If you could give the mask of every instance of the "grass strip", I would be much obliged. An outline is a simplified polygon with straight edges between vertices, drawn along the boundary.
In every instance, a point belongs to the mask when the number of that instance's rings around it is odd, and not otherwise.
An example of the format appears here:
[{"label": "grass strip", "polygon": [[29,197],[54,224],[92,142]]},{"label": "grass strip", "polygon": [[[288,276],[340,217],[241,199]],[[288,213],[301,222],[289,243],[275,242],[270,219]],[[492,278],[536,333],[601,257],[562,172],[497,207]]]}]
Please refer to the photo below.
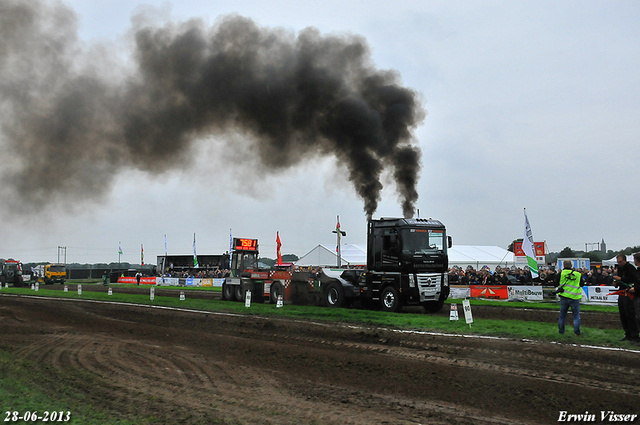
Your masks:
[{"label": "grass strip", "polygon": [[[272,304],[253,303],[249,309],[243,303],[215,300],[190,299],[186,293],[186,300],[180,301],[178,291],[175,296],[156,296],[152,302],[149,295],[118,293],[117,288],[113,287],[113,295],[107,295],[107,287],[102,291],[85,291],[79,296],[76,291],[65,292],[58,290],[39,289],[38,293],[28,288],[3,288],[1,293],[74,299],[85,299],[101,301],[109,301],[181,308],[205,311],[234,313],[247,315],[341,322],[374,326],[467,335],[483,335],[509,338],[572,343],[632,349],[638,349],[638,345],[620,340],[622,330],[614,329],[603,329],[581,326],[582,335],[578,338],[572,334],[572,314],[567,315],[567,331],[565,335],[558,335],[556,320],[549,322],[485,319],[476,315],[471,326],[467,325],[461,308],[459,308],[460,321],[450,321],[448,316],[404,313],[388,313],[380,311],[348,308],[329,308],[313,306],[289,305],[279,308]],[[556,303],[505,302],[471,299],[471,306],[483,305],[517,308],[541,308],[558,311],[560,305]],[[617,308],[608,306],[581,305],[581,312],[591,311],[617,313]],[[461,303],[461,300],[449,300],[450,303]]]}]

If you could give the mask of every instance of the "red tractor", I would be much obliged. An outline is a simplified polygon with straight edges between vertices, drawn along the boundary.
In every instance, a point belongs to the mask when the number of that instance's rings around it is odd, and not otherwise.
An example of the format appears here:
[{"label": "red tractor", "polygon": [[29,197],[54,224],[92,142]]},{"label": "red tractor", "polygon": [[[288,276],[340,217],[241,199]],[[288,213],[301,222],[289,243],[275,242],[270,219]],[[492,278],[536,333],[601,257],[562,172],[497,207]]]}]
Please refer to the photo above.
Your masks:
[{"label": "red tractor", "polygon": [[0,284],[5,285],[10,282],[14,287],[20,287],[24,285],[22,273],[22,265],[19,261],[11,259],[0,259]]}]

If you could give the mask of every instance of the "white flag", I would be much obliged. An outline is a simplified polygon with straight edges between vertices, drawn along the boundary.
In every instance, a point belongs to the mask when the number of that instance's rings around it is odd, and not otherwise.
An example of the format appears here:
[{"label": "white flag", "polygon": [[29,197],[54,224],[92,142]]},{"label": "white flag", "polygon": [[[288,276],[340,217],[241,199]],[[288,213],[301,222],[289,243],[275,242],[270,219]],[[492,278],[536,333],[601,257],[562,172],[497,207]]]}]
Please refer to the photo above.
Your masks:
[{"label": "white flag", "polygon": [[525,225],[523,242],[522,247],[527,259],[528,267],[530,271],[533,279],[539,276],[537,263],[535,251],[534,242],[531,229],[525,209],[524,211],[525,221]]}]

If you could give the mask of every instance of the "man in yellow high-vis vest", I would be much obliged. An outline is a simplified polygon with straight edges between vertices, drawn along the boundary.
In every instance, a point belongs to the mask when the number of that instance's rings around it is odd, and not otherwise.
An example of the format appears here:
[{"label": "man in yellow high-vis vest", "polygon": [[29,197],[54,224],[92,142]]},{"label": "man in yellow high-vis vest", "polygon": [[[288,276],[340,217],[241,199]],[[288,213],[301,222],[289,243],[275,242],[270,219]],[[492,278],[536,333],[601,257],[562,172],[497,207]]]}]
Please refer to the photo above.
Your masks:
[{"label": "man in yellow high-vis vest", "polygon": [[560,275],[559,283],[557,291],[560,299],[560,314],[558,324],[560,334],[564,334],[565,330],[565,321],[567,313],[570,307],[573,317],[574,333],[580,336],[580,301],[582,297],[582,277],[580,273],[574,270],[571,261],[565,260],[563,263],[563,269]]}]

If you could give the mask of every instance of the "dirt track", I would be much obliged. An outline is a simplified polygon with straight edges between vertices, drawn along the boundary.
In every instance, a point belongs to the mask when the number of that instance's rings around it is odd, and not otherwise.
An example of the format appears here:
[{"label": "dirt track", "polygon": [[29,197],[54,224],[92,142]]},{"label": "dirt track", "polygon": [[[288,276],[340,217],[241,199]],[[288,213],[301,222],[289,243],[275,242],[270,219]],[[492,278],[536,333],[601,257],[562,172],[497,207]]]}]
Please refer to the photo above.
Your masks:
[{"label": "dirt track", "polygon": [[396,424],[557,423],[560,409],[575,414],[596,413],[599,422],[601,410],[640,415],[640,352],[605,350],[567,345],[498,339],[484,339],[401,332],[388,329],[181,311],[79,301],[22,298],[2,295],[0,299],[0,348],[39,362],[53,381],[61,377],[88,394],[88,401],[111,411],[157,417],[157,423],[326,424]]}]

